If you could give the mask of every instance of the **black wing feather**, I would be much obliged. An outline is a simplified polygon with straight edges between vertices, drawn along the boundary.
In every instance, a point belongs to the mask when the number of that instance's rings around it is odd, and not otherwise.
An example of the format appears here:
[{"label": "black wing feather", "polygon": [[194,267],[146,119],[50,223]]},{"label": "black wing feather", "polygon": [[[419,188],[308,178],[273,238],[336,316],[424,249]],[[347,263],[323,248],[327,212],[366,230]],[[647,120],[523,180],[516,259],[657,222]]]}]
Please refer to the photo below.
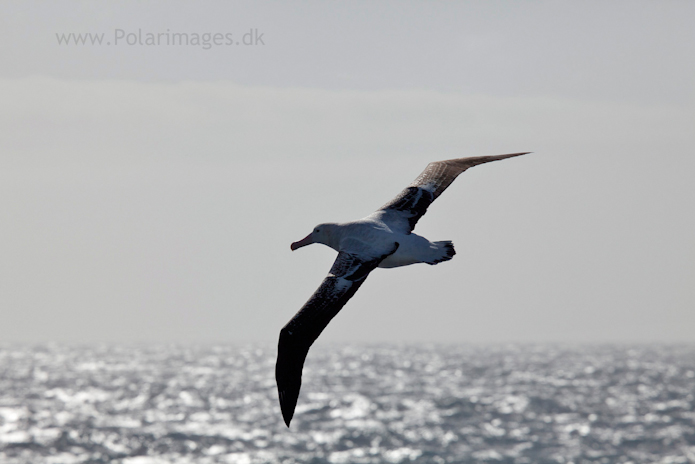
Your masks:
[{"label": "black wing feather", "polygon": [[276,366],[276,378],[280,404],[284,421],[288,427],[293,416],[300,390],[303,365],[310,347],[331,320],[357,291],[368,275],[385,258],[396,251],[398,243],[390,252],[377,258],[366,261],[351,253],[340,252],[328,275],[313,295],[291,320],[281,329],[278,346],[278,356]]}]

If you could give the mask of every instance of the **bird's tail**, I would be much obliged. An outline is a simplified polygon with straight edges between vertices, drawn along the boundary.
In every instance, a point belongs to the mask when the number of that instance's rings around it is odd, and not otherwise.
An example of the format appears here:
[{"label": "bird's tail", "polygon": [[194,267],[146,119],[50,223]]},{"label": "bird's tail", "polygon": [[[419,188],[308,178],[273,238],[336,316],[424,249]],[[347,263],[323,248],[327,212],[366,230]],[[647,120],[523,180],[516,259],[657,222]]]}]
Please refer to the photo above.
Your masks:
[{"label": "bird's tail", "polygon": [[442,262],[450,260],[456,253],[452,241],[439,241],[437,242],[433,242],[437,247],[434,255],[431,261],[427,261],[428,264],[433,265]]}]

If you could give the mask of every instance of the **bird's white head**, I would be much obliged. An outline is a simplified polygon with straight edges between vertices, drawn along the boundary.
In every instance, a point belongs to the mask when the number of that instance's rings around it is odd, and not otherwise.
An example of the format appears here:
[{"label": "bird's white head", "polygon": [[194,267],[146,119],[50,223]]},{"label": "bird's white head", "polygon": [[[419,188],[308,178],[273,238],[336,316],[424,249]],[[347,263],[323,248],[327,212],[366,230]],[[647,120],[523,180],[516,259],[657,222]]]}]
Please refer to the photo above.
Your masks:
[{"label": "bird's white head", "polygon": [[291,250],[293,251],[304,246],[316,243],[320,243],[328,246],[334,248],[338,245],[333,242],[337,240],[337,235],[335,232],[337,228],[337,224],[331,223],[318,224],[311,233],[301,240],[291,243]]}]

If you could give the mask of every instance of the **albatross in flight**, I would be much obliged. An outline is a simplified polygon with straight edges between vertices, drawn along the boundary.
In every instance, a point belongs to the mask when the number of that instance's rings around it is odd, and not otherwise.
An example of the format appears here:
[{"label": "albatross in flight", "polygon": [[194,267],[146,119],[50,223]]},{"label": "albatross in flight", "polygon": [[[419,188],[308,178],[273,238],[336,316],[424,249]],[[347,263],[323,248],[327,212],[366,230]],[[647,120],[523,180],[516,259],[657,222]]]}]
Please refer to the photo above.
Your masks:
[{"label": "albatross in flight", "polygon": [[407,187],[392,200],[367,217],[347,223],[321,223],[306,237],[290,245],[292,250],[315,243],[327,245],[337,251],[338,255],[327,276],[313,295],[280,332],[276,370],[276,378],[282,415],[288,428],[294,413],[300,389],[303,366],[310,347],[331,320],[357,291],[371,271],[378,267],[389,268],[419,263],[435,264],[449,260],[456,254],[451,241],[432,242],[412,232],[419,219],[425,214],[428,207],[454,180],[457,176],[469,168],[484,163],[527,154],[529,152],[491,156],[472,157],[433,162]]}]

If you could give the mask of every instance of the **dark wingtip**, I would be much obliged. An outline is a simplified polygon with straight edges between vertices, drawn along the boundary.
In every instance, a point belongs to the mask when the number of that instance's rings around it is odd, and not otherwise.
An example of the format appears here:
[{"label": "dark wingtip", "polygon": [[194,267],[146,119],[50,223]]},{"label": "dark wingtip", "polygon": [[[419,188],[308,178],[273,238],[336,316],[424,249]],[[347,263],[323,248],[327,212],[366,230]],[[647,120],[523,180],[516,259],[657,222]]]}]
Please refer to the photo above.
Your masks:
[{"label": "dark wingtip", "polygon": [[293,417],[294,413],[294,406],[290,405],[283,401],[282,400],[285,398],[281,398],[280,407],[281,405],[281,410],[284,422],[288,428],[290,427],[290,423]]},{"label": "dark wingtip", "polygon": [[296,404],[296,399],[294,402],[288,401],[286,391],[279,389],[279,397],[280,407],[284,422],[288,428],[293,417]]},{"label": "dark wingtip", "polygon": [[490,157],[495,159],[494,160],[500,159],[504,159],[517,156],[533,153],[534,152],[522,152],[518,153],[514,153],[501,155],[495,155]]},{"label": "dark wingtip", "polygon": [[439,163],[443,163],[458,167],[462,172],[471,167],[490,162],[509,158],[529,154],[533,152],[522,152],[518,153],[514,153],[498,155],[493,155],[470,157],[454,159],[442,161]]}]

